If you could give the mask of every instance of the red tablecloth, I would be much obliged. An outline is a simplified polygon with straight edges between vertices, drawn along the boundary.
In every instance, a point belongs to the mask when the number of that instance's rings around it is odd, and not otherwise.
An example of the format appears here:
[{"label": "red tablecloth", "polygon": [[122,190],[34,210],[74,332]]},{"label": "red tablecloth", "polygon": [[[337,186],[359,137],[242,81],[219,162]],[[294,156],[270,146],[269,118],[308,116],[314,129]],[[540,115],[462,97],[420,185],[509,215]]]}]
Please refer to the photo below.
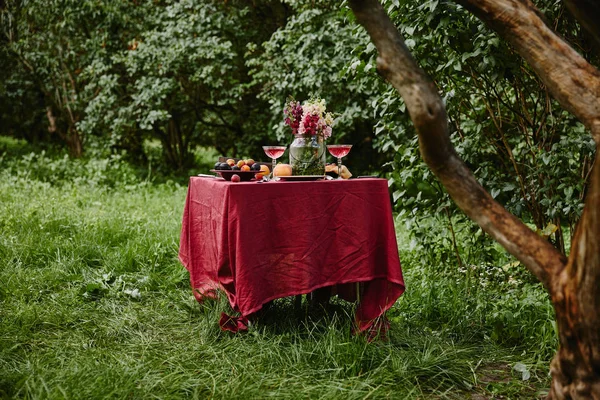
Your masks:
[{"label": "red tablecloth", "polygon": [[184,211],[179,256],[181,261],[190,273],[191,285],[198,300],[214,295],[217,289],[225,290],[232,308],[247,317],[259,310],[264,304],[274,299],[308,293],[325,286],[333,286],[334,293],[348,301],[356,301],[356,282],[361,282],[363,287],[356,315],[358,331],[365,330],[392,305],[405,290],[400,263],[387,184],[385,179],[359,179],[334,181],[245,183],[232,183],[219,179],[191,177]]}]

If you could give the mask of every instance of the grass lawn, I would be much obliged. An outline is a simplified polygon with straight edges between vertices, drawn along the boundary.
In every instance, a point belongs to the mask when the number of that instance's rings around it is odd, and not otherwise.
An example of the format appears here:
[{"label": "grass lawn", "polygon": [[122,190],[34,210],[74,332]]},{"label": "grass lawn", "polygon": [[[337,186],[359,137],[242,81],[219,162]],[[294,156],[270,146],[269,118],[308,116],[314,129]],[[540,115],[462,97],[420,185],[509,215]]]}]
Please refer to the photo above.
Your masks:
[{"label": "grass lawn", "polygon": [[[554,332],[546,332],[553,319],[546,300],[528,294],[527,300],[517,292],[513,298],[523,320],[505,326],[522,335],[513,341],[490,337],[496,326],[485,317],[494,313],[493,302],[504,297],[493,292],[473,292],[467,302],[463,284],[430,275],[435,268],[424,268],[419,255],[409,252],[405,234],[398,235],[408,291],[389,313],[392,324],[389,341],[369,343],[362,337],[350,336],[352,304],[335,303],[329,313],[309,313],[306,307],[296,314],[290,299],[280,299],[248,333],[233,335],[218,329],[219,312],[229,310],[225,299],[198,304],[191,294],[187,272],[177,260],[178,241],[186,188],[175,184],[136,184],[111,187],[80,180],[53,185],[4,171],[0,184],[0,398],[280,398],[402,398],[535,398],[549,385],[547,365],[555,344]],[[532,376],[526,380],[514,367],[517,362],[524,363]],[[530,332],[543,332],[529,339]]]}]

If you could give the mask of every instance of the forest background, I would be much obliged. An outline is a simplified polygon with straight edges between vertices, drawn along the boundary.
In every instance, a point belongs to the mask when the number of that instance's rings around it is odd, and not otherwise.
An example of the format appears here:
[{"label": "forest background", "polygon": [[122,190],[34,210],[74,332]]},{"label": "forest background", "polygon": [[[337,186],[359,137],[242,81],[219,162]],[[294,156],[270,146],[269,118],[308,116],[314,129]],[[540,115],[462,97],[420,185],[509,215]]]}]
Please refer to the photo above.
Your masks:
[{"label": "forest background", "polygon": [[[292,328],[294,348],[307,367],[288,379],[299,385],[311,378],[318,383],[302,387],[309,393],[328,393],[314,373],[315,365],[338,364],[339,390],[358,396],[403,393],[461,397],[464,391],[516,397],[543,393],[548,384],[547,364],[558,346],[552,308],[543,289],[531,275],[458,210],[419,157],[417,139],[401,98],[375,71],[376,49],[343,1],[144,1],[8,0],[0,4],[0,150],[1,202],[0,273],[3,324],[0,333],[0,395],[60,396],[60,390],[77,393],[84,385],[79,371],[93,368],[78,349],[62,349],[72,368],[61,369],[52,359],[67,341],[80,340],[109,354],[123,341],[130,344],[132,363],[143,342],[128,341],[114,332],[144,331],[141,320],[163,320],[157,297],[164,296],[178,306],[168,336],[213,335],[224,338],[212,328],[190,328],[205,314],[214,319],[215,308],[199,312],[184,294],[190,285],[176,258],[178,233],[187,177],[210,170],[219,155],[262,159],[262,144],[275,141],[288,145],[292,136],[283,123],[283,104],[289,95],[305,100],[314,93],[326,99],[328,108],[338,114],[331,142],[354,144],[345,162],[355,175],[377,175],[388,178],[408,290],[390,314],[396,335],[382,351],[321,327],[308,339],[300,328]],[[383,1],[415,57],[435,80],[449,110],[452,140],[457,150],[492,196],[566,254],[571,232],[579,219],[595,146],[582,124],[555,102],[527,64],[480,21],[451,1]],[[535,1],[550,25],[595,66],[599,65],[583,32],[559,1]],[[163,388],[167,393],[230,396],[217,385],[203,388],[183,368]],[[121,393],[145,393],[138,372],[125,362]],[[84,337],[74,339],[68,331],[69,324],[83,325],[84,315],[91,312],[99,319]],[[269,325],[246,342],[248,351],[282,333]],[[148,367],[158,374],[162,367],[158,359],[186,353],[183,347],[157,350]],[[240,396],[249,387],[261,394],[266,389],[248,372],[238,377]],[[304,350],[310,341],[335,349],[313,360]],[[105,309],[118,306],[135,312],[135,319],[113,319]],[[111,375],[114,363],[101,361],[100,376]],[[55,296],[55,311],[40,307],[46,296]],[[225,366],[213,360],[206,365],[224,374]],[[266,374],[267,387],[276,386],[274,375]],[[339,351],[339,343],[351,343],[347,354]],[[113,386],[99,386],[102,395]],[[182,367],[189,360],[175,357]]]}]

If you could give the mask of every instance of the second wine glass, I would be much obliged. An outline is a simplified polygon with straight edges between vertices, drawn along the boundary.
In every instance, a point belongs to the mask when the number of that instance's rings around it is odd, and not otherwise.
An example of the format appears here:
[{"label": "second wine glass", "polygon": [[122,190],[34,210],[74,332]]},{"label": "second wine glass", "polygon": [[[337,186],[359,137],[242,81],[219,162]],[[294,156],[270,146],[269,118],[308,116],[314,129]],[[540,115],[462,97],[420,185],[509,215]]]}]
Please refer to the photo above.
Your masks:
[{"label": "second wine glass", "polygon": [[331,155],[337,158],[338,170],[338,179],[343,179],[341,176],[342,162],[342,158],[346,156],[350,151],[352,145],[346,144],[336,144],[334,145],[327,145],[327,148]]},{"label": "second wine glass", "polygon": [[263,149],[266,155],[272,159],[272,166],[270,175],[268,179],[266,180],[276,180],[274,175],[274,171],[276,164],[276,159],[280,157],[284,154],[285,151],[287,146],[263,146]]}]

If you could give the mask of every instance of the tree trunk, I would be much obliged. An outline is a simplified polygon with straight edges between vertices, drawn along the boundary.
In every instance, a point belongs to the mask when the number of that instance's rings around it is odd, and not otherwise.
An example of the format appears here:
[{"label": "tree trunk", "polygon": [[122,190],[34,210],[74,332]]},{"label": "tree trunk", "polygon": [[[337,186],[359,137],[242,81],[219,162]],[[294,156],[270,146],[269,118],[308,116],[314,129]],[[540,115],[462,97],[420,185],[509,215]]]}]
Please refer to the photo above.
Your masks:
[{"label": "tree trunk", "polygon": [[163,153],[166,164],[176,171],[181,171],[193,164],[193,156],[188,147],[184,142],[179,124],[176,120],[170,119],[167,124],[165,130],[160,129],[157,125],[153,125],[154,132],[161,141],[163,149]]},{"label": "tree trunk", "polygon": [[[56,117],[51,106],[46,106],[46,114],[48,121],[48,132],[51,134],[56,134],[66,143],[69,154],[73,157],[80,158],[83,154],[83,143],[81,135],[74,124],[69,124],[66,130],[66,133],[60,128]],[[65,126],[63,122],[60,126]]]},{"label": "tree trunk", "polygon": [[70,155],[75,158],[79,158],[83,156],[83,145],[82,141],[81,136],[75,127],[70,127],[66,137],[66,141],[68,146],[69,152]]},{"label": "tree trunk", "polygon": [[[457,0],[489,25],[514,46],[541,78],[552,95],[590,130],[597,145],[596,162],[592,171],[583,214],[572,241],[571,252],[568,260],[547,241],[536,234],[491,198],[457,154],[449,138],[445,107],[437,88],[429,77],[418,65],[407,48],[402,37],[377,0],[348,0],[359,23],[365,27],[378,51],[377,69],[398,91],[404,100],[418,134],[422,157],[459,207],[535,275],[549,292],[555,308],[560,342],[560,348],[551,364],[552,384],[548,399],[600,399],[600,148],[600,73],[543,23],[538,9],[528,0]],[[596,23],[585,26],[592,33],[597,33],[600,26]],[[579,1],[591,4],[592,0],[566,0],[572,3]]]},{"label": "tree trunk", "polygon": [[571,252],[567,266],[556,279],[553,301],[560,334],[560,347],[551,365],[551,372],[553,380],[549,399],[600,399],[600,298],[598,294],[600,279],[600,169],[599,165],[600,151],[596,149],[596,162],[593,169],[584,212],[578,224],[572,243]]}]

